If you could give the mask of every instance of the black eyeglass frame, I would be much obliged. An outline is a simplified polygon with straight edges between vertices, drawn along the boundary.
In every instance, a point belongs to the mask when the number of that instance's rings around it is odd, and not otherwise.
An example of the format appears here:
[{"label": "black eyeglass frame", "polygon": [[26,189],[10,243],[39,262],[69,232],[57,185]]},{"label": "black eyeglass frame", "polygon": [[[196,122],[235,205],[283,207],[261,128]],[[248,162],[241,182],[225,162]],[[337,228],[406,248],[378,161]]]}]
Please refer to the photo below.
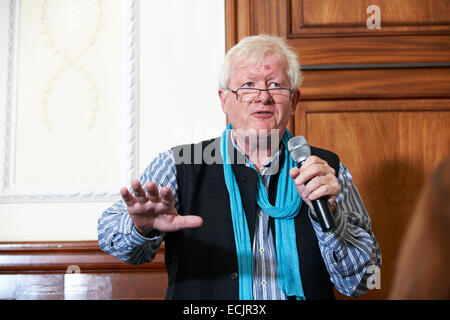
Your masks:
[{"label": "black eyeglass frame", "polygon": [[271,88],[267,89],[251,88],[242,88],[242,87],[235,90],[228,88],[226,89],[235,94],[237,101],[243,102],[239,100],[239,96],[238,94],[239,90],[258,90],[259,92],[258,99],[262,91],[264,91],[268,92],[278,90],[288,90],[290,94],[290,98],[294,92],[294,90],[293,89],[285,88]]}]

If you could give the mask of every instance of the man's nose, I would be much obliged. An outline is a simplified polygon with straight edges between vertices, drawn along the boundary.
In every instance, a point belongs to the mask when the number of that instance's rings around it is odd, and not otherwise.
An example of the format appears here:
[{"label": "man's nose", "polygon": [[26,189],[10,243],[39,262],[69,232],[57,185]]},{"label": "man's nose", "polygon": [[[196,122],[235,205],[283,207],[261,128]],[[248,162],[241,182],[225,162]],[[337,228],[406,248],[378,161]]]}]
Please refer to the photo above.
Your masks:
[{"label": "man's nose", "polygon": [[270,91],[261,91],[259,97],[259,101],[263,104],[272,104],[274,101],[272,97],[269,92]]}]

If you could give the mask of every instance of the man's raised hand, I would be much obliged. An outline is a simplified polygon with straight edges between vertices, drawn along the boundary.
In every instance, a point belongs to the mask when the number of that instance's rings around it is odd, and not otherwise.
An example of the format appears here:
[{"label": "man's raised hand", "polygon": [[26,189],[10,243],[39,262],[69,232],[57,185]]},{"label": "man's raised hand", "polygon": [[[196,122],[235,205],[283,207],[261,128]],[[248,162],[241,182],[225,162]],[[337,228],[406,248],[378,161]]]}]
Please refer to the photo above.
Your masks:
[{"label": "man's raised hand", "polygon": [[137,231],[144,236],[150,231],[154,229],[164,232],[172,232],[187,228],[193,228],[200,227],[203,222],[202,218],[195,216],[183,216],[179,215],[175,208],[174,196],[172,190],[164,186],[159,194],[158,188],[155,183],[150,182],[145,185],[145,191],[138,180],[133,180],[131,184],[134,193],[134,197],[125,186],[119,191],[126,205],[131,218]]}]

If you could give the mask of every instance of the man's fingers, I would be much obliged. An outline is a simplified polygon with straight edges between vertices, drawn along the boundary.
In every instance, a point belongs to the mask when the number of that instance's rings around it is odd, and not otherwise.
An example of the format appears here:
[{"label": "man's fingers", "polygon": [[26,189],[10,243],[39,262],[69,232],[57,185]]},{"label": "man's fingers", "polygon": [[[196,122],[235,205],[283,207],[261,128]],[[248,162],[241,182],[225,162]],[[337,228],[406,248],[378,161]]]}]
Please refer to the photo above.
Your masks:
[{"label": "man's fingers", "polygon": [[[305,198],[309,198],[310,195],[311,194],[316,190],[321,187],[321,186],[326,185],[330,182],[328,177],[326,176],[318,176],[309,181],[305,186],[305,187],[303,190],[304,196]],[[311,199],[311,198],[309,199],[313,200],[315,199]]]},{"label": "man's fingers", "polygon": [[[336,171],[332,168],[325,162],[319,158],[315,157],[314,161],[307,164],[306,163],[301,166],[299,170],[299,173],[295,179],[296,185],[308,184],[310,180],[314,179],[316,177],[330,175],[334,176]],[[308,161],[311,157],[306,160]]]},{"label": "man's fingers", "polygon": [[295,180],[300,173],[300,169],[296,167],[292,167],[294,168],[291,168],[290,173],[289,171],[291,178]]},{"label": "man's fingers", "polygon": [[161,199],[160,198],[159,191],[157,185],[154,183],[151,182],[146,184],[146,188],[148,193],[148,197],[151,202],[160,202]]},{"label": "man's fingers", "polygon": [[320,184],[309,193],[307,197],[311,200],[315,200],[320,198],[324,196],[333,197],[331,198],[336,198],[338,193],[339,193],[340,189],[338,184],[330,183],[326,183],[324,184]]},{"label": "man's fingers", "polygon": [[131,194],[126,187],[124,187],[120,189],[120,193],[124,201],[127,206],[131,206],[135,204],[137,201]]},{"label": "man's fingers", "polygon": [[301,167],[306,169],[312,165],[317,164],[326,164],[328,163],[324,160],[316,156],[310,156],[304,161]]},{"label": "man's fingers", "polygon": [[321,185],[321,186],[314,190],[308,195],[308,199],[312,201],[320,198],[329,194],[330,190],[330,187],[327,185]]},{"label": "man's fingers", "polygon": [[136,200],[140,203],[144,203],[149,200],[148,199],[145,191],[138,180],[133,180],[131,184]]},{"label": "man's fingers", "polygon": [[163,187],[161,190],[161,201],[163,205],[169,206],[173,205],[174,201],[174,197],[173,193],[171,189],[167,187]]},{"label": "man's fingers", "polygon": [[174,218],[173,223],[173,227],[177,230],[200,227],[203,223],[203,219],[201,217],[193,215],[189,215],[185,216],[178,215]]},{"label": "man's fingers", "polygon": [[297,179],[297,183],[300,184],[304,184],[313,179],[314,177],[326,174],[327,172],[322,164],[311,164],[310,166],[306,167],[301,167],[299,176]]}]

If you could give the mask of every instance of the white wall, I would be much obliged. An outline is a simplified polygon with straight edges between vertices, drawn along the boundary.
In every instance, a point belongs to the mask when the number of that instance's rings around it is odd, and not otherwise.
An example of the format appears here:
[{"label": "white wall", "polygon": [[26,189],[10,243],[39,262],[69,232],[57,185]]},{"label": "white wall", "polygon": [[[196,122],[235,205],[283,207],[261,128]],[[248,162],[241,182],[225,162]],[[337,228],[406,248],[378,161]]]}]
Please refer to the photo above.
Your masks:
[{"label": "white wall", "polygon": [[217,77],[225,51],[224,1],[220,0],[166,0],[164,1],[141,1],[141,51],[140,123],[140,166],[142,170],[156,154],[178,144],[195,142],[220,135],[227,121],[221,110],[217,90]]},{"label": "white wall", "polygon": [[[142,171],[155,155],[177,144],[198,141],[219,135],[225,126],[225,117],[221,110],[217,92],[217,75],[225,50],[224,0],[175,0],[155,1],[141,0],[140,5],[139,70],[139,93],[138,172]],[[0,203],[0,241],[40,241],[95,240],[97,219],[103,210],[112,204],[113,200],[103,201],[74,201],[42,202],[16,201]],[[115,75],[111,73],[110,79],[99,80],[100,100],[97,129],[99,134],[112,133],[102,137],[105,142],[99,148],[110,149],[112,156],[119,150],[113,146],[116,140],[115,133],[120,131],[120,124],[114,117],[114,96],[116,92],[109,91],[101,92],[101,88],[112,88]],[[111,171],[118,184],[117,161],[108,159],[111,155],[102,153],[101,157],[95,155],[95,150],[84,152],[89,161],[77,161],[74,169],[65,172],[64,179],[78,181],[81,172],[89,172],[94,165],[106,172]],[[58,174],[46,173],[49,179],[26,175],[21,171],[22,175],[16,174],[18,181],[32,180],[34,184],[45,184],[62,178]],[[47,143],[45,139],[35,140],[23,134],[21,140],[15,140],[15,149],[23,153],[39,142]],[[105,55],[96,61],[85,61],[87,71],[105,75],[97,69],[111,57]],[[40,121],[30,121],[30,116],[17,116],[18,128],[33,126]],[[118,0],[104,0],[104,24],[115,15],[113,10],[108,17],[108,2]],[[77,6],[77,2],[73,0],[48,0],[62,6]],[[78,133],[73,127],[70,131],[65,131],[66,139],[78,141]],[[68,114],[54,112],[51,118],[64,129],[60,121]],[[23,72],[17,83],[23,83],[35,76],[30,72]],[[32,99],[25,104],[31,109],[40,107],[39,102]],[[17,100],[24,99],[30,92],[17,90]],[[55,7],[48,6],[48,17],[55,14]],[[69,102],[75,98],[67,99],[67,112],[74,112]],[[37,14],[36,8],[22,14],[29,15]],[[50,147],[45,144],[35,152],[37,157],[40,150]],[[108,21],[111,25],[109,30],[114,30],[114,20]],[[18,156],[17,159],[29,159],[31,156]],[[115,39],[113,34],[99,36]],[[102,124],[108,129],[100,130]],[[62,86],[60,93],[67,89]],[[100,37],[98,45],[103,45]],[[49,99],[49,110],[52,103]],[[84,22],[81,18],[81,28]]]}]

